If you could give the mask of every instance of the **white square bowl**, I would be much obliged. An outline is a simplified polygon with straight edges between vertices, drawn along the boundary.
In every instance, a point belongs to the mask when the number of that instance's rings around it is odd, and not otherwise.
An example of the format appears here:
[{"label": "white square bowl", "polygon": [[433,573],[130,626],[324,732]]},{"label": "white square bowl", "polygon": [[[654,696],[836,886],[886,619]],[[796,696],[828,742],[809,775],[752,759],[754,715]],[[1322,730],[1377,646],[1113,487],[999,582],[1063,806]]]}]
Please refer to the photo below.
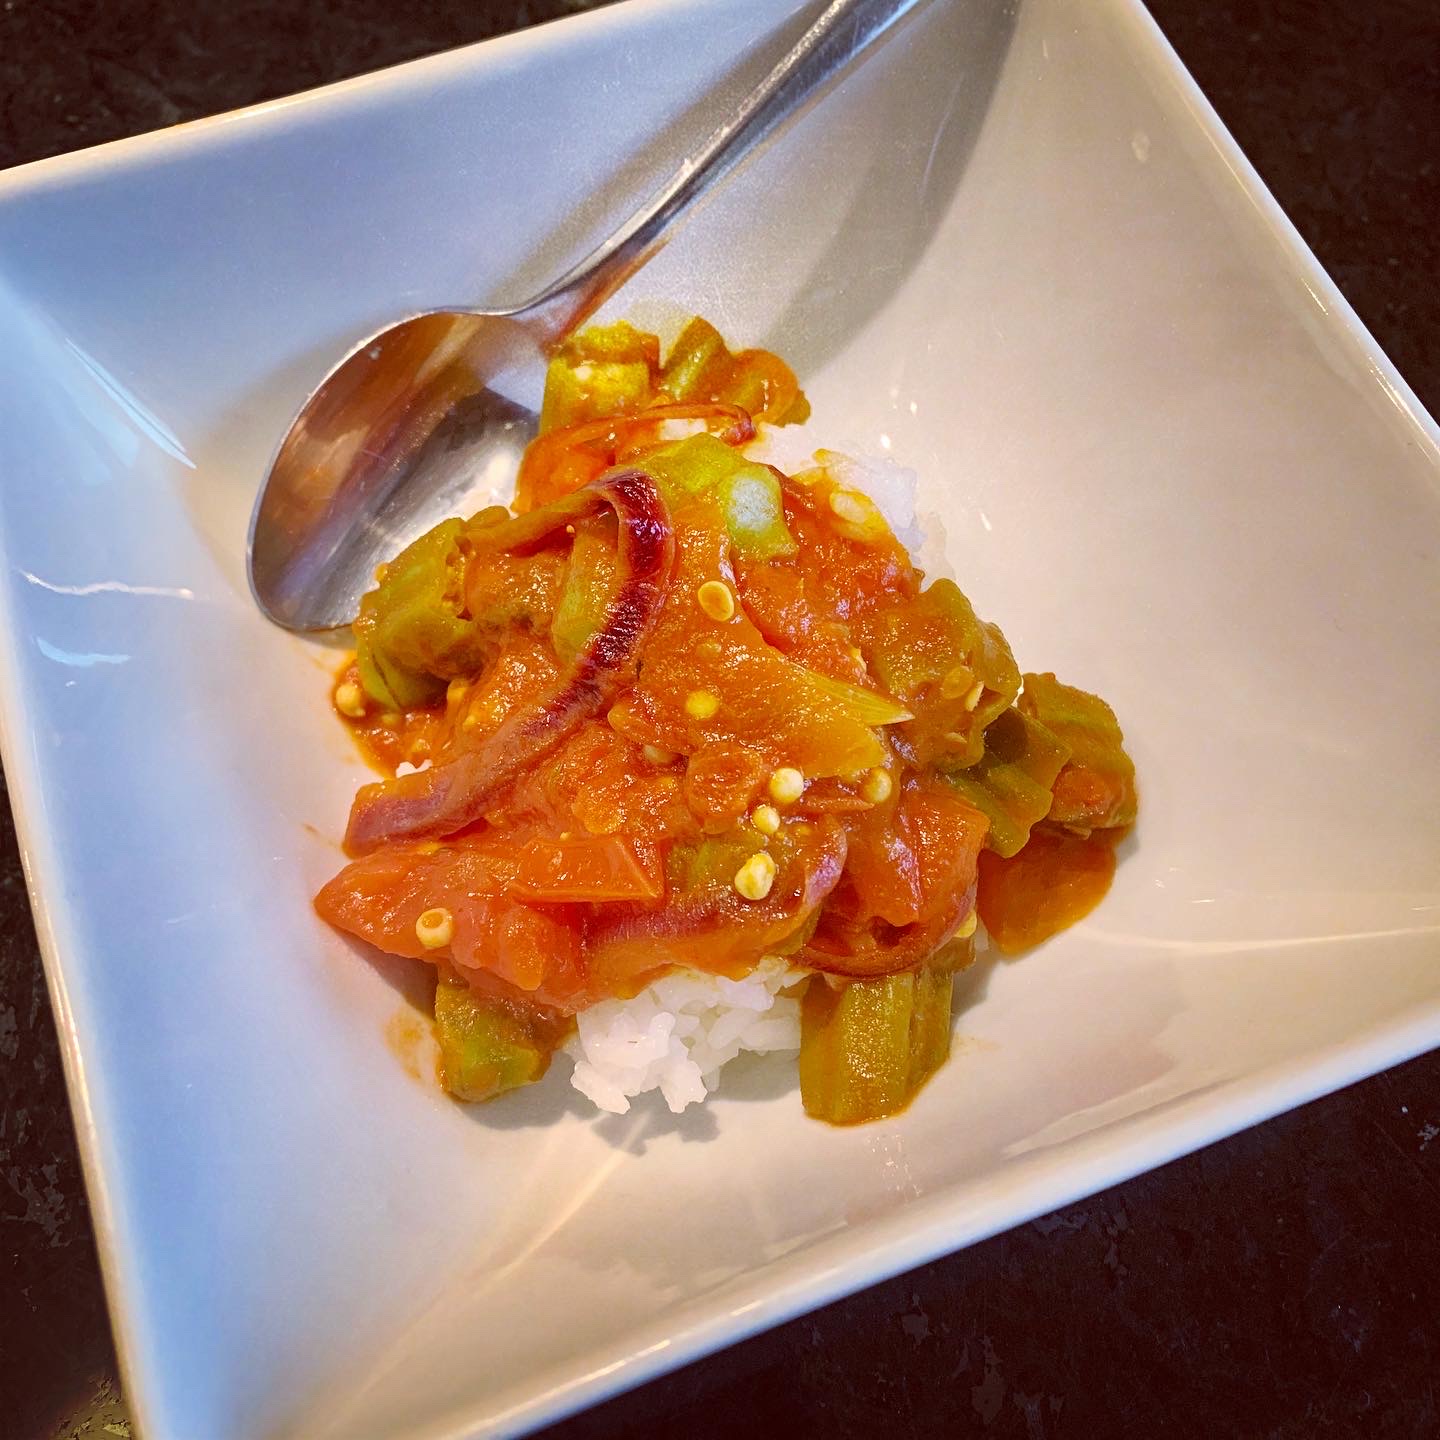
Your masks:
[{"label": "white square bowl", "polygon": [[360,768],[324,703],[333,653],[280,634],[254,612],[243,577],[245,524],[269,451],[300,399],[352,340],[405,310],[515,297],[554,272],[672,166],[743,78],[730,57],[775,54],[803,7],[773,0],[634,0],[629,4],[251,111],[0,175],[0,713],[3,747],[64,1047],[129,1396],[147,1437],[448,1437],[527,1428],[856,1287],[1039,1213],[1440,1042],[1440,451],[1435,428],[1300,242],[1134,0],[939,0],[722,195],[618,302],[671,302],[793,359],[815,403],[816,442],[913,465],[962,584],[1032,669],[1054,669],[1114,702],[1141,768],[1143,815],[1108,902],[1086,923],[1021,962],[971,973],[956,1056],[902,1118],[847,1132],[806,1121],[785,1063],[754,1066],[680,1123],[648,1105],[620,1121],[587,1115],[557,1072],[535,1090],[469,1114],[408,1073],[401,971],[366,963],[312,916]]}]

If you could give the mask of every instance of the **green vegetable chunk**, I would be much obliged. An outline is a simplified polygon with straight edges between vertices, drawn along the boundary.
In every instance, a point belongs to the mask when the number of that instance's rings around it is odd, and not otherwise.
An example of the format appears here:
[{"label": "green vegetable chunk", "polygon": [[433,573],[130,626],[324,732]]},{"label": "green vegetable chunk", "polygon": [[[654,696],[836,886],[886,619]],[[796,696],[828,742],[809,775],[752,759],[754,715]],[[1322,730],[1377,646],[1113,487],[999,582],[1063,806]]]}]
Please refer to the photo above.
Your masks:
[{"label": "green vegetable chunk", "polygon": [[562,663],[570,664],[600,629],[616,586],[617,558],[613,516],[598,516],[577,523],[566,576],[551,628],[551,641]]},{"label": "green vegetable chunk", "polygon": [[984,750],[983,731],[1012,704],[1020,688],[1020,671],[999,626],[980,620],[965,594],[949,579],[936,580],[912,602],[876,613],[860,623],[872,675],[883,688],[903,702],[919,717],[925,732],[946,737],[948,762],[962,766],[976,764]]},{"label": "green vegetable chunk", "polygon": [[658,340],[620,321],[614,325],[589,328],[567,338],[548,366],[539,428],[542,434],[561,427],[615,414],[638,410],[654,400],[654,380],[658,371]]},{"label": "green vegetable chunk", "polygon": [[736,405],[755,417],[779,424],[804,423],[811,409],[788,367],[770,352],[749,350],[733,355],[718,330],[698,315],[688,322],[674,343],[659,377],[659,388],[677,402],[713,400]]},{"label": "green vegetable chunk", "polygon": [[451,518],[422,535],[390,563],[382,583],[363,597],[354,627],[357,665],[364,688],[382,707],[399,709],[428,702],[442,691],[446,679],[476,671],[483,664],[483,629],[464,613],[465,558],[460,542],[466,528],[464,521]]},{"label": "green vegetable chunk", "polygon": [[780,484],[769,467],[746,459],[733,448],[711,434],[699,434],[644,456],[644,468],[654,476],[669,500],[706,494],[713,495],[719,504],[737,553],[746,560],[766,560],[794,556],[799,548],[786,523]]},{"label": "green vegetable chunk", "polygon": [[852,981],[836,986],[817,975],[808,984],[802,1007],[802,1035],[799,1065],[802,1101],[808,1115],[836,1124],[854,1124],[890,1115],[904,1109],[949,1054],[953,975],[947,968],[927,966],[916,972]]},{"label": "green vegetable chunk", "polygon": [[1111,707],[1097,696],[1059,682],[1054,673],[1026,674],[1018,709],[1047,727],[1071,752],[1054,785],[1054,800],[1048,819],[1079,831],[1120,827],[1134,823],[1137,811],[1134,763],[1123,748],[1123,734]]},{"label": "green vegetable chunk", "polygon": [[972,766],[944,770],[943,777],[991,821],[985,847],[1006,858],[1012,856],[1027,842],[1032,826],[1050,815],[1055,781],[1070,754],[1069,747],[1038,721],[1013,708],[1005,711],[984,733],[984,756]]},{"label": "green vegetable chunk", "polygon": [[441,1051],[441,1079],[446,1090],[458,1099],[469,1102],[483,1101],[541,1078],[548,1068],[553,1049],[520,1017],[475,995],[466,985],[443,982],[437,986],[435,1001],[435,1028]]},{"label": "green vegetable chunk", "polygon": [[677,339],[666,360],[660,379],[661,386],[668,394],[681,401],[706,397],[702,389],[702,382],[708,369],[718,361],[728,360],[729,353],[722,336],[712,325],[697,316],[689,321]]}]

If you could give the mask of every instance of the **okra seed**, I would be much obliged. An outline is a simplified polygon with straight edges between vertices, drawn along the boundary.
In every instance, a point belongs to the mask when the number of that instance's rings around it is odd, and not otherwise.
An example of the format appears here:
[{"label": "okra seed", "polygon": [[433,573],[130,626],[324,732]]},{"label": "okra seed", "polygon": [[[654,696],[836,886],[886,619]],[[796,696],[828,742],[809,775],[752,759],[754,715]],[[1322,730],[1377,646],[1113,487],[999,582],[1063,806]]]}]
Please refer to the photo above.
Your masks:
[{"label": "okra seed", "polygon": [[778,811],[774,806],[767,804],[761,804],[754,809],[751,816],[752,825],[763,835],[772,836],[778,832],[781,824],[781,818]]},{"label": "okra seed", "polygon": [[870,770],[863,782],[861,789],[862,797],[871,804],[880,804],[889,798],[893,790],[893,783],[891,775],[887,770],[878,767]]},{"label": "okra seed", "polygon": [[784,805],[792,804],[801,798],[805,788],[805,777],[801,771],[793,767],[782,767],[772,774],[767,787],[769,795],[777,804]]},{"label": "okra seed", "polygon": [[753,901],[763,900],[769,895],[775,879],[777,868],[774,859],[766,852],[757,852],[750,857],[734,875],[734,887],[742,898]]},{"label": "okra seed", "polygon": [[699,607],[709,618],[718,622],[726,622],[733,618],[736,611],[735,597],[728,584],[722,580],[707,580],[698,587],[696,597]]},{"label": "okra seed", "polygon": [[422,912],[415,922],[416,936],[425,949],[441,949],[452,941],[455,929],[453,914],[445,907],[433,907]]},{"label": "okra seed", "polygon": [[337,710],[347,717],[356,719],[363,718],[366,712],[366,699],[361,687],[353,681],[347,680],[337,686],[334,695],[334,703]]}]

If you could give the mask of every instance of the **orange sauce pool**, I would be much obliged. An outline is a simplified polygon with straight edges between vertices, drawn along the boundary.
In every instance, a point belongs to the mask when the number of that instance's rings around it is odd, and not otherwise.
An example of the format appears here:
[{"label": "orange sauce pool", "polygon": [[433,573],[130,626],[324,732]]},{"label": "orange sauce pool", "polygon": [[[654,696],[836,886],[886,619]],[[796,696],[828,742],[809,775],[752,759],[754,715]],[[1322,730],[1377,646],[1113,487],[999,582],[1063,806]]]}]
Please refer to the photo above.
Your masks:
[{"label": "orange sauce pool", "polygon": [[1087,837],[1042,827],[1034,830],[1027,844],[1009,860],[987,850],[980,855],[977,895],[977,909],[995,947],[1007,956],[1027,950],[1085,917],[1098,905],[1110,888],[1116,867],[1114,832],[1096,832]]}]

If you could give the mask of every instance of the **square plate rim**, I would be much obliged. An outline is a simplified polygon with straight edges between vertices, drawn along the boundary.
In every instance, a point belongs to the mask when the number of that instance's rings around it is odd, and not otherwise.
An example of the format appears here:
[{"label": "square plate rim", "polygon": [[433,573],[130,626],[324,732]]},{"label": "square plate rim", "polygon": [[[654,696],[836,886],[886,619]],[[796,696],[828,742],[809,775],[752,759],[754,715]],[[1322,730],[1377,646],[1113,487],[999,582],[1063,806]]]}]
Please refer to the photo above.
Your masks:
[{"label": "square plate rim", "polygon": [[[723,1311],[712,1297],[693,1302],[661,1325],[633,1328],[612,1344],[613,1358],[592,1352],[591,1368],[488,1414],[450,1417],[412,1431],[415,1440],[463,1440],[483,1434],[519,1434],[554,1421],[809,1311],[1134,1177],[1440,1046],[1439,991],[1433,1000],[1325,1047],[1176,1099],[1067,1143],[1067,1162],[1012,1181],[1005,1198],[959,1209],[947,1184],[895,1214],[869,1219],[861,1251],[840,1265],[826,1262],[833,1236],[737,1281]],[[78,1016],[85,1002],[72,992],[60,957],[79,947],[56,879],[64,873],[54,830],[44,817],[39,771],[22,742],[28,713],[8,595],[0,591],[0,693],[0,747],[27,889],[52,1008],[126,1399],[141,1434],[162,1434],[151,1422],[164,1379],[139,1364],[130,1330],[133,1252],[124,1252],[91,1091],[104,1087],[104,1076],[91,1076]],[[537,37],[558,27],[645,28],[676,12],[712,9],[724,0],[625,0],[259,103],[0,170],[0,207],[25,196],[152,164],[283,128],[326,109],[335,114],[376,101],[421,101],[432,84],[468,75],[479,56],[533,48]],[[1440,468],[1440,427],[1327,272],[1238,145],[1142,0],[1110,0],[1104,23],[1126,28],[1148,73],[1169,83],[1189,119],[1210,143],[1298,275],[1421,442],[1431,463]]]}]

